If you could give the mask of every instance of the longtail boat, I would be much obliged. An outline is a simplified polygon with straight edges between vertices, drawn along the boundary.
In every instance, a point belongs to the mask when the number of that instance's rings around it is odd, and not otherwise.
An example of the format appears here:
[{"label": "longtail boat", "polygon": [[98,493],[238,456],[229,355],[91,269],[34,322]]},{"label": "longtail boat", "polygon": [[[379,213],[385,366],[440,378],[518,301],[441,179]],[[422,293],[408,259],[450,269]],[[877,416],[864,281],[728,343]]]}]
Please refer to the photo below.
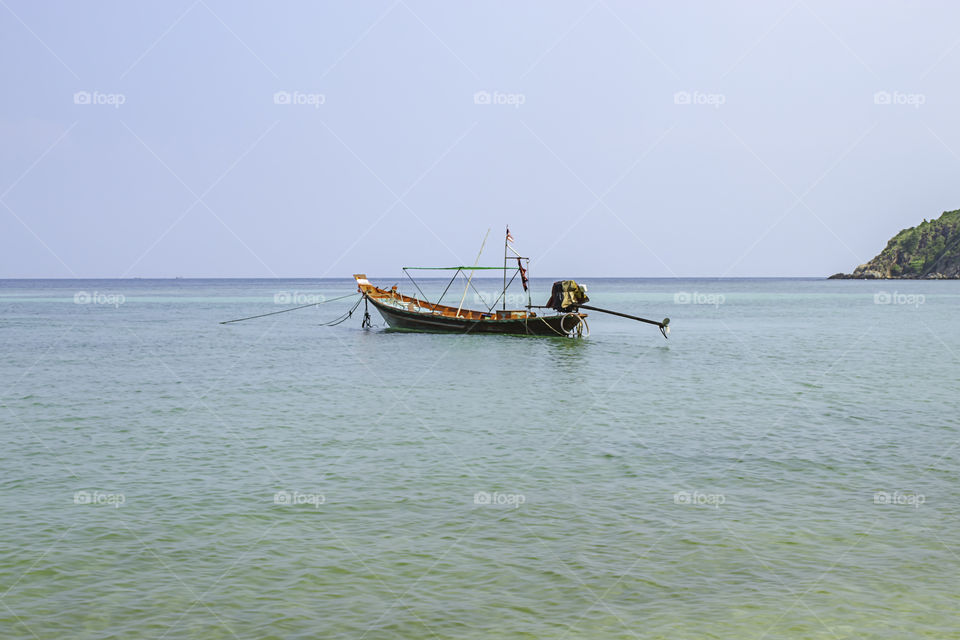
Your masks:
[{"label": "longtail boat", "polygon": [[[530,297],[528,276],[529,259],[520,255],[511,245],[513,239],[508,226],[504,246],[504,263],[502,267],[468,266],[444,267],[403,267],[403,271],[417,289],[422,298],[401,294],[395,284],[389,289],[377,287],[370,282],[365,274],[353,274],[364,303],[372,304],[392,329],[432,332],[501,334],[573,337],[588,335],[587,314],[580,309],[588,309],[657,325],[666,338],[669,331],[669,319],[655,321],[595,307],[587,306],[586,288],[571,280],[555,282],[547,305],[533,305]],[[463,302],[475,272],[481,270],[498,270],[503,272],[503,288],[498,298],[484,311],[463,308]],[[409,272],[414,269],[455,271],[437,302],[430,302]],[[519,274],[528,302],[525,309],[506,309],[506,291]],[[458,275],[463,276],[467,282],[458,307],[440,304]],[[370,326],[369,310],[365,310],[363,326]],[[540,316],[534,309],[552,310]],[[495,309],[502,298],[502,309]],[[514,259],[517,266],[507,266]],[[512,272],[509,282],[506,276]]]},{"label": "longtail boat", "polygon": [[[540,315],[531,310],[500,310],[480,311],[437,304],[398,293],[396,285],[389,289],[382,289],[371,284],[365,274],[355,274],[358,290],[378,311],[391,328],[418,331],[463,333],[495,333],[500,334],[554,336],[566,337],[578,331],[582,334],[587,314],[578,312]],[[470,267],[455,268],[459,272]]]},{"label": "longtail boat", "polygon": [[[504,246],[504,262],[502,267],[478,266],[489,231],[473,266],[439,267],[403,267],[403,271],[416,288],[421,298],[401,294],[395,284],[388,290],[373,285],[364,274],[354,274],[359,293],[322,300],[318,302],[221,322],[224,325],[292,312],[361,295],[353,307],[339,317],[321,325],[330,327],[339,325],[351,317],[361,303],[365,305],[362,328],[372,328],[368,305],[372,304],[392,329],[431,332],[581,337],[590,335],[584,308],[657,326],[666,339],[669,332],[669,318],[658,321],[588,305],[587,288],[572,280],[554,281],[547,305],[533,305],[528,280],[529,259],[520,255],[511,245],[513,238],[507,226]],[[498,297],[489,305],[474,287],[477,297],[488,308],[484,311],[464,309],[463,304],[475,271],[496,270],[503,272],[503,287]],[[455,271],[436,302],[431,303],[409,271],[414,269]],[[507,309],[507,291],[518,275],[528,303],[524,309]],[[466,283],[458,307],[440,304],[458,276],[463,276]],[[553,310],[540,316],[534,309]],[[502,302],[502,309],[495,309]],[[516,267],[510,264],[515,259]]]}]

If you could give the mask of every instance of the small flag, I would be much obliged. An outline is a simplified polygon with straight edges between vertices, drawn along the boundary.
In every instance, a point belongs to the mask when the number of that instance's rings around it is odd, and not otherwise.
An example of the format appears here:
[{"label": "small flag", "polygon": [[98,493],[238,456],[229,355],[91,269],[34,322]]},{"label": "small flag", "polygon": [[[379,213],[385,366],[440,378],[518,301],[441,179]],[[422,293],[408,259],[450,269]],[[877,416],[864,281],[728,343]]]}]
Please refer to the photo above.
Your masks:
[{"label": "small flag", "polygon": [[514,242],[514,239],[510,232],[508,227],[507,226],[506,235],[506,241],[509,242]]},{"label": "small flag", "polygon": [[528,279],[526,271],[522,265],[521,258],[517,257],[517,262],[521,277],[522,286],[524,291],[528,291]]}]

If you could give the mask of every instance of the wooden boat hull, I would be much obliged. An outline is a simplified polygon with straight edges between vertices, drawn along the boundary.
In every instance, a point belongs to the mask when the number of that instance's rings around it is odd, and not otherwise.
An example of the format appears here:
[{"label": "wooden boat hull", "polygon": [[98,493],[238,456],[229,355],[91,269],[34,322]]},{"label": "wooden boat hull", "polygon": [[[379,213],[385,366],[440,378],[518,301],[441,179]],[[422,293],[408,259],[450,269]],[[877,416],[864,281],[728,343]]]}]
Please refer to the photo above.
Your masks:
[{"label": "wooden boat hull", "polygon": [[449,317],[442,315],[403,310],[389,304],[385,304],[372,297],[368,297],[370,303],[374,305],[391,328],[403,330],[425,332],[462,333],[552,336],[567,336],[577,323],[576,314],[537,316],[518,319],[476,319]]}]

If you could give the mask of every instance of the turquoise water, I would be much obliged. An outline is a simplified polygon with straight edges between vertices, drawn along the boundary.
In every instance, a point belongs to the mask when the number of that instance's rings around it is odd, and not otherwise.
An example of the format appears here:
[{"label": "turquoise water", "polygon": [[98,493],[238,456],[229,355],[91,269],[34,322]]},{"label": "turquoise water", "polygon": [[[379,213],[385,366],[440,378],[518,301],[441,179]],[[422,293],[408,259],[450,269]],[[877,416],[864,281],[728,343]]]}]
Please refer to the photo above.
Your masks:
[{"label": "turquoise water", "polygon": [[[0,437],[0,523],[0,638],[960,638],[960,534],[958,394],[960,283],[793,280],[586,280],[594,304],[653,318],[672,317],[669,342],[653,327],[591,312],[589,339],[435,335],[361,330],[359,315],[333,328],[317,326],[350,309],[351,300],[226,326],[221,321],[351,293],[349,280],[0,281]],[[550,282],[533,281],[542,304]],[[495,281],[477,281],[481,293],[496,289]]]}]

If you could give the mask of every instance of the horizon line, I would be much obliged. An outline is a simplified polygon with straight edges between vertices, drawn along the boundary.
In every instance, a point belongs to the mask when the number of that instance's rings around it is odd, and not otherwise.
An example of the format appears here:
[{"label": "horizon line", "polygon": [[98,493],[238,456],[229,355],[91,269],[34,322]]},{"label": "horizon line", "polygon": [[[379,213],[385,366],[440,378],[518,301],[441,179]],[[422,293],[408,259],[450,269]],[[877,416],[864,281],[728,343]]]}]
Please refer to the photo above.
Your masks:
[{"label": "horizon line", "polygon": [[[354,280],[352,276],[331,276],[323,277],[301,276],[268,277],[258,276],[153,276],[117,277],[0,277],[0,281],[70,281],[103,280],[123,281],[138,280],[162,280],[166,281],[187,280],[261,280],[265,281],[288,280]],[[609,279],[683,280],[694,279],[735,280],[778,279],[813,280],[829,279],[829,276],[725,276],[703,275],[681,276],[632,276],[615,275],[611,276],[576,276],[572,278],[568,276],[531,276],[530,280]],[[366,277],[381,280],[388,280],[395,276],[374,276]],[[445,280],[450,279],[438,276],[419,278],[423,280],[430,279]],[[486,277],[477,276],[473,279],[490,279],[494,276]]]}]

